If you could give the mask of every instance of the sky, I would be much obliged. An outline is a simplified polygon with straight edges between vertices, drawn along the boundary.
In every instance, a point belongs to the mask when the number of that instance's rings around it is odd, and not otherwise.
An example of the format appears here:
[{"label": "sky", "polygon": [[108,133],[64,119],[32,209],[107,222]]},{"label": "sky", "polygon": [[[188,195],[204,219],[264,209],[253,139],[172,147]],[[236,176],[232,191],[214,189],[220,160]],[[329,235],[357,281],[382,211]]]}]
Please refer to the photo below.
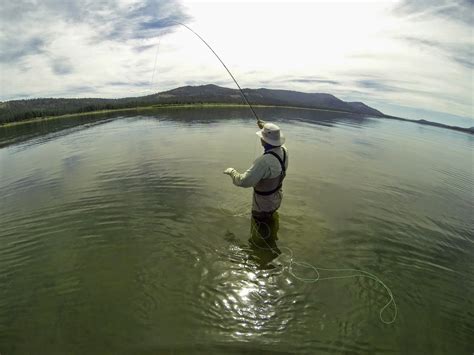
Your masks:
[{"label": "sky", "polygon": [[344,101],[361,101],[387,114],[414,119],[424,119],[462,126],[474,126],[473,101],[474,2],[470,0],[277,1],[115,0],[0,0],[0,101],[45,97],[99,97],[112,98],[146,95],[186,85],[215,84],[234,88],[235,84],[211,51],[191,32],[175,22],[185,23],[202,36],[222,58],[242,87],[280,89],[333,94]]}]

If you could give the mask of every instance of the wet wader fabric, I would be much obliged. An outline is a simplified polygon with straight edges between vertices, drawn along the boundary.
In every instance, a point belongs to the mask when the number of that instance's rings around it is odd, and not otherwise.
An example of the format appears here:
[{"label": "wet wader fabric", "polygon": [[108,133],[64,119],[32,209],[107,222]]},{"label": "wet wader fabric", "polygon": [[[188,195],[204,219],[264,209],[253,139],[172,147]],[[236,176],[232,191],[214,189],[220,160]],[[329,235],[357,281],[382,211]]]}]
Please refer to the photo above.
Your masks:
[{"label": "wet wader fabric", "polygon": [[278,239],[279,221],[279,215],[277,211],[276,211],[272,213],[252,213],[251,224],[251,232],[252,238],[255,243],[259,245],[263,243],[262,247],[266,244],[262,239],[268,242],[273,242]]}]

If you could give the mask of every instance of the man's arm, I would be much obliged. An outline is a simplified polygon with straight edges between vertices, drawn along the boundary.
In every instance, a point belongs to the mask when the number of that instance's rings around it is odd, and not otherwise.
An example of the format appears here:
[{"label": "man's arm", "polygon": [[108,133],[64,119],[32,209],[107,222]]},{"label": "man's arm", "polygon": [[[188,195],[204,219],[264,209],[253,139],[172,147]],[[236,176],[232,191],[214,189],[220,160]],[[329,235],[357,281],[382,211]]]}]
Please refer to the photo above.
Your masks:
[{"label": "man's arm", "polygon": [[224,173],[229,175],[232,178],[234,185],[246,188],[253,187],[264,177],[265,171],[266,166],[261,156],[254,163],[248,170],[241,174],[236,170],[232,168],[227,169]]}]

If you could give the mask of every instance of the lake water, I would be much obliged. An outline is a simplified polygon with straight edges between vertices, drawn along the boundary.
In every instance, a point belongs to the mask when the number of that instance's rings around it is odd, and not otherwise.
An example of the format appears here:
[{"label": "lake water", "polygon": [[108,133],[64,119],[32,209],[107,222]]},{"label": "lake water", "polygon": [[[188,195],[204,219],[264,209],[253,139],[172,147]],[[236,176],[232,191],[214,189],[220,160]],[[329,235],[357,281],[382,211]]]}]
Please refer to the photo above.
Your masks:
[{"label": "lake water", "polygon": [[[249,247],[251,190],[234,187],[222,170],[231,166],[243,172],[261,152],[255,125],[247,109],[209,109],[177,110],[66,119],[0,129],[0,354],[74,354],[239,353],[470,354],[474,351],[474,268],[473,214],[474,188],[473,157],[474,135],[410,123],[316,111],[281,109],[259,109],[262,119],[278,123],[286,136],[291,161],[284,187],[277,244],[283,253],[276,258],[266,258],[267,251]],[[320,268],[355,269],[373,273],[392,290],[398,310],[396,320],[393,302],[379,314],[390,298],[382,285],[365,277],[330,278],[353,275],[355,271],[321,270],[319,282],[303,282],[301,278],[316,278],[313,270],[297,262]]]}]

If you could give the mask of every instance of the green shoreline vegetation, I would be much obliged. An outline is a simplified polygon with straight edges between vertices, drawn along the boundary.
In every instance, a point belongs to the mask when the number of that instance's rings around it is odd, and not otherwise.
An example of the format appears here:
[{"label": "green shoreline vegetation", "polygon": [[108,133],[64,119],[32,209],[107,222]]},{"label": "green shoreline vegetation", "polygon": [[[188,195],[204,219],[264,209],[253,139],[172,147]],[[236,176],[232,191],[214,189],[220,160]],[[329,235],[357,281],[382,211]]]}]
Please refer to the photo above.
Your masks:
[{"label": "green shoreline vegetation", "polygon": [[[123,112],[141,112],[154,110],[175,109],[243,108],[247,107],[241,99],[244,92],[211,84],[197,86],[186,86],[159,93],[144,96],[113,99],[97,98],[41,98],[0,102],[0,128],[39,123],[57,119],[73,118],[97,115],[106,115]],[[244,89],[247,100],[253,103],[254,108],[280,108],[332,112],[361,117],[367,117],[392,119],[464,132],[474,134],[474,127],[468,128],[448,125],[431,121],[410,119],[387,115],[361,102],[352,102],[344,101],[330,94],[322,93],[308,93],[286,90],[259,88],[261,89]]]},{"label": "green shoreline vegetation", "polygon": [[[0,129],[5,128],[22,125],[32,124],[59,119],[74,118],[86,116],[124,112],[135,112],[156,110],[165,109],[192,109],[227,108],[244,108],[249,106],[243,104],[221,103],[192,103],[180,104],[156,104],[152,105],[110,109],[106,109],[84,112],[71,113],[59,115],[43,116],[8,122],[0,122]],[[390,119],[414,123],[448,129],[471,134],[474,134],[474,127],[467,128],[447,125],[424,120],[412,120],[394,116],[384,115],[376,118],[381,118]],[[355,115],[362,115],[357,113],[340,110],[320,108],[282,105],[259,105],[257,104],[252,107],[259,108],[281,108],[318,111],[337,112]]]},{"label": "green shoreline vegetation", "polygon": [[0,101],[0,125],[16,122],[35,122],[39,118],[47,119],[52,116],[71,117],[68,115],[82,113],[94,114],[101,113],[168,108],[190,108],[201,107],[205,108],[220,107],[245,107],[241,96],[245,95],[246,101],[252,102],[255,107],[288,107],[327,110],[337,112],[367,114],[381,117],[383,113],[360,102],[345,102],[330,94],[306,93],[286,90],[262,89],[244,89],[245,93],[235,89],[222,87],[212,84],[196,86],[185,86],[166,91],[138,97],[108,98],[40,98],[13,100],[2,103]]},{"label": "green shoreline vegetation", "polygon": [[[145,106],[131,107],[127,108],[107,109],[85,112],[70,113],[61,115],[41,116],[23,120],[8,122],[0,122],[0,128],[8,127],[26,124],[31,124],[48,121],[59,119],[80,117],[85,116],[105,114],[117,112],[129,112],[137,111],[135,112],[165,109],[204,108],[244,108],[249,106],[242,104],[232,104],[210,103],[191,103],[189,104],[162,104]],[[341,112],[347,114],[355,114],[346,111],[325,109],[313,108],[309,108],[293,106],[265,105],[253,105],[253,107],[260,108],[279,108],[298,109],[333,112]]]}]

